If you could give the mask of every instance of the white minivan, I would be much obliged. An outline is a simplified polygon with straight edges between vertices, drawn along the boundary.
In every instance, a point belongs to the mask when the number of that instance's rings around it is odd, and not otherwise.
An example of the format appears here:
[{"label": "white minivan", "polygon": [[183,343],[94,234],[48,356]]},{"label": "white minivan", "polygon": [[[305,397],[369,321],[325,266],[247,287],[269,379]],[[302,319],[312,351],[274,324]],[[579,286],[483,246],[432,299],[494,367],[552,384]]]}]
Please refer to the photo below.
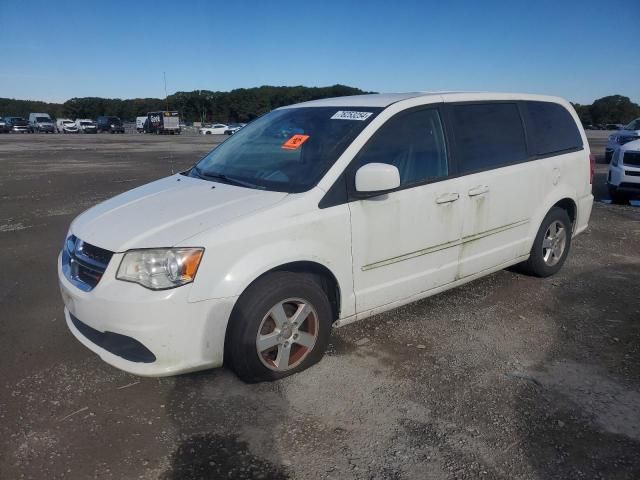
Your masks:
[{"label": "white minivan", "polygon": [[559,271],[569,252],[572,238],[587,227],[593,200],[591,192],[594,160],[574,109],[563,99],[536,94],[440,93],[377,94],[318,100],[276,109],[247,125],[187,170],[126,192],[89,209],[72,222],[57,264],[67,324],[77,339],[113,366],[138,375],[159,376],[228,365],[245,381],[274,380],[307,368],[322,358],[332,329],[446,290],[515,264],[533,275],[544,277]]}]

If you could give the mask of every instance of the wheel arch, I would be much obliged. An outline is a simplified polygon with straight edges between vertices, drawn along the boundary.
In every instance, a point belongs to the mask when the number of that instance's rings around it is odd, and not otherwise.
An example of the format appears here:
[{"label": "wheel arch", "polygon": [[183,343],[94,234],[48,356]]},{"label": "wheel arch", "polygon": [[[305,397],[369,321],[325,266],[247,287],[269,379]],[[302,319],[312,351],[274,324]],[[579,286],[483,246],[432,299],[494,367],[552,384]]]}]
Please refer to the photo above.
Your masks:
[{"label": "wheel arch", "polygon": [[244,287],[232,309],[225,328],[224,344],[224,363],[228,365],[229,359],[229,351],[228,347],[229,337],[235,310],[242,295],[253,285],[259,280],[270,274],[277,272],[291,272],[312,275],[320,281],[320,285],[328,296],[332,311],[332,323],[334,323],[340,318],[341,298],[341,292],[339,283],[333,272],[326,266],[314,261],[303,260],[284,263],[271,268],[258,275],[248,284]]},{"label": "wheel arch", "polygon": [[577,218],[577,203],[572,199],[567,197],[560,200],[554,204],[551,208],[557,207],[562,209],[566,211],[572,223],[572,227],[575,227],[576,222]]},{"label": "wheel arch", "polygon": [[341,307],[341,292],[340,285],[335,275],[329,268],[322,264],[314,261],[304,260],[299,260],[281,264],[266,271],[259,275],[248,285],[243,290],[241,295],[257,281],[262,278],[274,272],[284,272],[282,271],[311,275],[316,279],[321,287],[326,293],[332,308],[333,322],[337,321],[340,317]]},{"label": "wheel arch", "polygon": [[532,245],[544,219],[553,207],[561,208],[567,212],[571,221],[571,228],[574,233],[577,223],[578,207],[574,196],[570,190],[566,189],[562,192],[556,192],[553,198],[549,198],[537,208],[531,219],[529,234],[529,240],[526,247],[527,253],[531,249]]}]

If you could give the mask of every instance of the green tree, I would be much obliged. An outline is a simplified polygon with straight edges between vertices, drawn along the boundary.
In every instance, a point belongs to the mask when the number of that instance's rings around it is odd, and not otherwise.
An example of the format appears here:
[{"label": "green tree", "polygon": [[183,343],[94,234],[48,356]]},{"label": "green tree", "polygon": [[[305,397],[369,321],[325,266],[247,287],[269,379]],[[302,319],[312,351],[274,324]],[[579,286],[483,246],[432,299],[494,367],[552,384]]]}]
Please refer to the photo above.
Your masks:
[{"label": "green tree", "polygon": [[592,118],[595,123],[603,124],[612,123],[627,123],[640,116],[640,106],[634,103],[627,97],[619,95],[613,95],[597,99],[591,106],[589,110]]}]

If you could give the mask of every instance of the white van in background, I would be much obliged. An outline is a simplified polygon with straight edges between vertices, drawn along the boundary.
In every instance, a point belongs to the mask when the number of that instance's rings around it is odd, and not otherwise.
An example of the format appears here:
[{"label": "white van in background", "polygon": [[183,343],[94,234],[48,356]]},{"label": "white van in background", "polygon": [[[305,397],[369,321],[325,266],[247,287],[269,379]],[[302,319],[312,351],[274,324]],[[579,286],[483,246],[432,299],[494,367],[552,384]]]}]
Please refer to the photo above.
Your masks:
[{"label": "white van in background", "polygon": [[55,127],[53,121],[50,116],[46,113],[29,113],[29,123],[31,127],[33,132],[51,133],[55,133]]},{"label": "white van in background", "polygon": [[136,129],[138,133],[142,133],[144,132],[145,124],[148,118],[147,116],[137,116],[136,119]]},{"label": "white van in background", "polygon": [[595,161],[573,106],[561,98],[523,94],[441,92],[366,95],[316,100],[273,110],[244,127],[186,171],[128,191],[87,210],[72,222],[57,263],[67,326],[78,340],[112,365],[137,375],[160,376],[220,366],[225,362],[245,381],[275,380],[302,370],[320,360],[329,342],[332,329],[447,290],[513,265],[539,278],[555,274],[565,262],[574,236],[587,229],[593,201],[591,190]]}]

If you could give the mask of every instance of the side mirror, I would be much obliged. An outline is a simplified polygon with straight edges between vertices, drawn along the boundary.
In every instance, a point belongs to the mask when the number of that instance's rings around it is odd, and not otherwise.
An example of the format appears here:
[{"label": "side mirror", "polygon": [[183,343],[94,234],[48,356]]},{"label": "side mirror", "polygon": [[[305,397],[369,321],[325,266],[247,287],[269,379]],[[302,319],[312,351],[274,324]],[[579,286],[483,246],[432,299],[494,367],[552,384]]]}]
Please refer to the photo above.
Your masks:
[{"label": "side mirror", "polygon": [[376,193],[381,194],[399,187],[400,185],[400,176],[398,168],[390,164],[378,163],[371,163],[363,166],[358,169],[355,176],[355,185],[356,191],[360,193],[371,194]]}]

